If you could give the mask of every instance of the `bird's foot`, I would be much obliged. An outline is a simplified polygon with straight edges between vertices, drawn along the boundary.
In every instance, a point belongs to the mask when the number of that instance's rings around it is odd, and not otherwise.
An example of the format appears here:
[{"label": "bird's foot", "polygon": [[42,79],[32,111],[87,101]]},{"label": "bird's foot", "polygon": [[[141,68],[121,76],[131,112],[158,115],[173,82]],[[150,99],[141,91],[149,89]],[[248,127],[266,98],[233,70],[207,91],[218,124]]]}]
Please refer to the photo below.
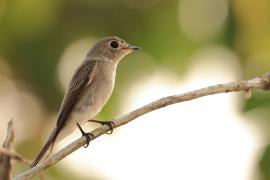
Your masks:
[{"label": "bird's foot", "polygon": [[91,137],[94,138],[94,135],[90,133],[86,133],[79,124],[78,122],[77,125],[77,126],[81,132],[83,137],[86,137],[87,142],[85,146],[84,144],[84,148],[87,148],[89,145],[91,138]]},{"label": "bird's foot", "polygon": [[102,121],[91,119],[92,120],[88,120],[88,122],[100,123],[102,126],[105,125],[109,126],[110,130],[110,131],[105,134],[112,134],[113,132],[113,128],[115,127],[115,123],[112,121]]}]

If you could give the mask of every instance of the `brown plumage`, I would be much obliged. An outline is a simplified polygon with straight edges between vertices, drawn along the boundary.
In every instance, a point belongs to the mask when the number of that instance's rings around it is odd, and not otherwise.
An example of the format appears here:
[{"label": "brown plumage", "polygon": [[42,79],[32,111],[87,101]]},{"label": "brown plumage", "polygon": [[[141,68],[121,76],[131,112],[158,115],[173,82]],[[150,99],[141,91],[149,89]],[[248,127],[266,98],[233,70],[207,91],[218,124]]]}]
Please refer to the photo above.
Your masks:
[{"label": "brown plumage", "polygon": [[106,103],[111,95],[113,89],[117,65],[122,58],[129,53],[139,48],[131,46],[121,39],[117,37],[108,37],[99,41],[91,48],[82,64],[77,69],[72,78],[59,111],[56,126],[52,132],[47,142],[31,165],[32,167],[36,166],[41,159],[45,157],[46,154],[50,154],[53,148],[54,144],[73,132],[76,127],[76,123],[83,123],[90,119],[94,118],[100,111]]}]

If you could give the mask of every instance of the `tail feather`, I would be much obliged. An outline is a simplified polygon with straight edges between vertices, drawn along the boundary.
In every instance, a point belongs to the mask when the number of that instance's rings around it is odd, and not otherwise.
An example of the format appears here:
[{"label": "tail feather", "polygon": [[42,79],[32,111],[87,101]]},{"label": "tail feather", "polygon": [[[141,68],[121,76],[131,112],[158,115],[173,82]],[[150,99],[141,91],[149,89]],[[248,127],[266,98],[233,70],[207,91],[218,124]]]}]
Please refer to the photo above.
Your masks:
[{"label": "tail feather", "polygon": [[[46,157],[50,154],[53,148],[54,143],[57,135],[56,132],[56,130],[54,130],[49,138],[47,142],[42,149],[38,155],[33,162],[32,161],[31,167],[35,167],[45,155],[46,155]],[[49,153],[47,155],[46,154],[48,152],[49,149]]]}]

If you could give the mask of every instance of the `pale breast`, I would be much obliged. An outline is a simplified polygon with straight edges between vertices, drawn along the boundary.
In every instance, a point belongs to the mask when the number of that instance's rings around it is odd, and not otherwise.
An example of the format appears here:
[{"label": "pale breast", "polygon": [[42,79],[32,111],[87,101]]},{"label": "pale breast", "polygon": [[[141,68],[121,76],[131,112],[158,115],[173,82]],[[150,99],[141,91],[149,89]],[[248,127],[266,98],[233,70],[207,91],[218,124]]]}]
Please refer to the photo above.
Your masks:
[{"label": "pale breast", "polygon": [[82,116],[79,121],[81,122],[95,117],[102,109],[104,107],[111,95],[114,87],[116,71],[116,65],[115,65],[108,63],[104,63],[103,66],[99,66],[99,67],[96,74],[93,78],[92,82],[88,84],[85,90],[84,91],[83,95],[77,103],[74,109],[74,112],[79,113],[81,117]]}]

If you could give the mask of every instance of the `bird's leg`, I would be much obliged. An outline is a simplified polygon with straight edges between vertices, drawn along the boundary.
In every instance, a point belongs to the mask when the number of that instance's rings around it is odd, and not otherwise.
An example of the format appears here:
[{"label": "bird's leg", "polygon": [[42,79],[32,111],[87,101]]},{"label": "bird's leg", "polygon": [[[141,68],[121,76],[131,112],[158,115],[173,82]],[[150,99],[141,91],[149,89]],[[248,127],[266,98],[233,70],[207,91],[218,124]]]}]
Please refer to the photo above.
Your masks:
[{"label": "bird's leg", "polygon": [[84,144],[84,146],[86,149],[89,145],[91,139],[90,136],[94,137],[94,135],[90,133],[86,133],[79,124],[80,123],[77,123],[77,127],[78,127],[82,134],[82,136],[86,137],[87,142],[85,146]]},{"label": "bird's leg", "polygon": [[88,120],[88,122],[92,122],[101,124],[102,125],[108,125],[110,129],[110,132],[105,133],[107,134],[112,134],[113,132],[113,128],[115,127],[115,123],[112,121],[102,121],[93,119],[89,119],[91,120]]}]

